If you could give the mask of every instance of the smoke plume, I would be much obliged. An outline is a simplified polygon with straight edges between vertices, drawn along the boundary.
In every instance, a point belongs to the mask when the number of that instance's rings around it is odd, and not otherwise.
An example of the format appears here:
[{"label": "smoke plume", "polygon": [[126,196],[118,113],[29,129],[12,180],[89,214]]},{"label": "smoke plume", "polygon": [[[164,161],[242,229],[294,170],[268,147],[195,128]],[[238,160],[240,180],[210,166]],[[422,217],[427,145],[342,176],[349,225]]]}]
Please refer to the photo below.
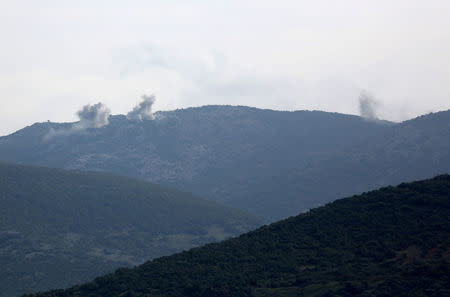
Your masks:
[{"label": "smoke plume", "polygon": [[140,121],[145,120],[152,120],[154,119],[154,115],[152,111],[152,106],[154,103],[156,99],[154,95],[146,96],[148,95],[145,95],[141,96],[142,100],[138,105],[134,107],[132,111],[131,111],[127,114],[127,118],[130,120]]},{"label": "smoke plume", "polygon": [[84,130],[90,128],[98,128],[103,127],[109,124],[109,120],[110,112],[109,108],[100,102],[91,106],[90,104],[84,106],[76,113],[79,118],[79,122],[73,124],[71,128],[54,130],[56,129],[51,128],[44,137],[44,141],[47,141],[57,136],[67,136]]},{"label": "smoke plume", "polygon": [[379,102],[371,96],[368,92],[364,91],[360,93],[359,100],[359,109],[361,117],[362,117],[369,120],[378,120],[379,118],[377,114],[377,110],[379,106]]},{"label": "smoke plume", "polygon": [[93,128],[99,128],[108,125],[109,123],[110,110],[103,104],[99,102],[99,103],[92,105],[89,104],[84,106],[81,110],[77,112],[77,114],[80,120],[76,125],[76,128],[80,129]]}]

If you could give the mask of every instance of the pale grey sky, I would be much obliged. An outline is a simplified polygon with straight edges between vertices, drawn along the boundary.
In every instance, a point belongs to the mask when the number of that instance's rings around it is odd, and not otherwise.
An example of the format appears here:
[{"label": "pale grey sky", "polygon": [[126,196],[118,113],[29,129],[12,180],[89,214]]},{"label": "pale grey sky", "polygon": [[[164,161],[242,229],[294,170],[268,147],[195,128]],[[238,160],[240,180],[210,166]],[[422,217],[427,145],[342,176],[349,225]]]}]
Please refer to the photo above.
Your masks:
[{"label": "pale grey sky", "polygon": [[245,105],[283,110],[312,109],[358,114],[358,96],[363,89],[377,99],[378,114],[385,119],[399,121],[426,113],[450,108],[450,0],[409,0],[273,1],[110,1],[12,1],[0,0],[0,114],[1,120],[0,135],[4,135],[38,121],[75,121],[77,112],[84,104],[102,102],[110,108],[113,114],[126,114],[137,104],[142,94],[156,94],[155,110],[165,110],[209,104]]}]

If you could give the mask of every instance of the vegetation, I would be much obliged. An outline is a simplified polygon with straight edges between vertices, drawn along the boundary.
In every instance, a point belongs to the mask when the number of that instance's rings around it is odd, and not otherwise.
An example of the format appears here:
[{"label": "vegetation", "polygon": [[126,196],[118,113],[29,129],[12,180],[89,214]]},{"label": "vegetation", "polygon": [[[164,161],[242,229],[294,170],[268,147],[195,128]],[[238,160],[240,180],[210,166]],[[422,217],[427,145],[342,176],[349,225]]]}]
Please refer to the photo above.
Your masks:
[{"label": "vegetation", "polygon": [[10,296],[34,291],[73,285],[111,271],[119,267],[137,265],[149,259],[166,255],[206,243],[227,238],[255,228],[262,224],[260,220],[240,211],[228,208],[211,201],[202,200],[191,195],[164,187],[128,178],[99,173],[22,166],[10,164],[0,163],[0,296]]},{"label": "vegetation", "polygon": [[450,273],[449,269],[450,251],[450,175],[442,175],[433,179],[390,187],[339,200],[305,213],[223,242],[210,244],[171,256],[159,258],[132,269],[119,269],[114,273],[96,279],[90,283],[65,290],[59,290],[27,296],[39,297],[92,296],[225,296],[229,297],[236,296],[391,296],[450,296]]},{"label": "vegetation", "polygon": [[97,129],[88,129],[67,134],[72,124],[41,123],[30,126],[6,137],[0,137],[0,159],[11,162],[54,167],[112,172],[171,186],[247,211],[272,221],[294,215],[338,198],[401,182],[427,178],[450,171],[450,148],[449,135],[450,111],[431,114],[402,123],[374,122],[355,116],[315,111],[286,112],[234,106],[207,106],[159,113],[154,121],[131,122],[121,115],[110,117],[110,125]]}]

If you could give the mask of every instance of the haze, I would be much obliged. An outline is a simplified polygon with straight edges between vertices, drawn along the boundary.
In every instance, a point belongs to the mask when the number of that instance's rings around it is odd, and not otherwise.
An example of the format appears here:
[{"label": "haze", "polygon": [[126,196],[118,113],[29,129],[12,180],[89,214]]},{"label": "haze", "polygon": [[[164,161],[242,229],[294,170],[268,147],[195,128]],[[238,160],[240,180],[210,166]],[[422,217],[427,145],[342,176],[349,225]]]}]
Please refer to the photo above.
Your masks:
[{"label": "haze", "polygon": [[4,135],[38,121],[77,121],[76,112],[83,106],[101,101],[114,113],[128,114],[138,104],[143,94],[155,94],[157,98],[153,110],[164,110],[209,104],[247,105],[281,110],[314,109],[353,114],[360,114],[358,100],[362,92],[376,100],[376,115],[383,119],[399,121],[430,112],[450,108],[450,1],[296,1],[152,1],[35,1],[1,1],[0,6],[0,116],[2,120],[0,135]]}]

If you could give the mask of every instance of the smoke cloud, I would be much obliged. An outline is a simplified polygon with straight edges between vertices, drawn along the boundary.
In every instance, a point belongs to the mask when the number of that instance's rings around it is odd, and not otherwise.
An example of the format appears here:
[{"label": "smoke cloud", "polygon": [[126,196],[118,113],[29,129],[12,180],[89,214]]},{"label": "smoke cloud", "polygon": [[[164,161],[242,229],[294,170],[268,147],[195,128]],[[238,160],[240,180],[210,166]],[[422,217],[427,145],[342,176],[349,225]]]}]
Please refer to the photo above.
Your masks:
[{"label": "smoke cloud", "polygon": [[369,120],[379,120],[379,118],[377,114],[377,110],[379,106],[379,102],[375,99],[374,99],[372,95],[365,91],[362,91],[359,97],[359,109],[361,117],[362,117]]},{"label": "smoke cloud", "polygon": [[77,112],[77,114],[80,120],[79,123],[77,123],[75,128],[81,129],[92,128],[99,128],[105,126],[109,124],[109,117],[111,113],[109,109],[103,104],[99,102],[99,103],[92,105],[89,104],[84,106],[81,110]]},{"label": "smoke cloud", "polygon": [[146,96],[148,95],[145,95],[141,96],[142,100],[138,105],[134,107],[132,111],[131,111],[127,114],[127,118],[130,120],[140,121],[147,120],[152,120],[154,119],[154,115],[152,111],[152,106],[154,103],[156,99],[154,95]]},{"label": "smoke cloud", "polygon": [[103,127],[109,124],[110,109],[100,102],[91,106],[90,104],[84,106],[76,113],[79,118],[79,122],[73,124],[71,128],[65,129],[60,129],[56,130],[51,127],[47,134],[44,137],[44,142],[54,137],[59,136],[66,136],[78,132],[82,131],[89,128],[98,128]]}]

